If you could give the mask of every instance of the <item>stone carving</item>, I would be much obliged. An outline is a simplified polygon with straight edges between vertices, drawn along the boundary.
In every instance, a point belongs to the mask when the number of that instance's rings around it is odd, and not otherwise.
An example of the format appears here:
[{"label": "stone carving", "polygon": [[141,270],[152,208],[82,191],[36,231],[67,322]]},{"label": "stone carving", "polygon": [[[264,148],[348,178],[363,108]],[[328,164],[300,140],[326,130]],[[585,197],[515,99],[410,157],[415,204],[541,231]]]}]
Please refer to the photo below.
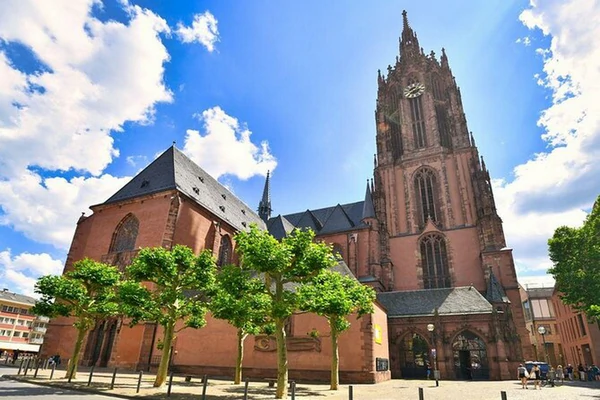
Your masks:
[{"label": "stone carving", "polygon": [[[312,351],[321,352],[321,339],[317,337],[286,337],[287,352]],[[275,336],[257,335],[255,339],[254,349],[257,351],[266,352],[275,352],[277,349]]]}]

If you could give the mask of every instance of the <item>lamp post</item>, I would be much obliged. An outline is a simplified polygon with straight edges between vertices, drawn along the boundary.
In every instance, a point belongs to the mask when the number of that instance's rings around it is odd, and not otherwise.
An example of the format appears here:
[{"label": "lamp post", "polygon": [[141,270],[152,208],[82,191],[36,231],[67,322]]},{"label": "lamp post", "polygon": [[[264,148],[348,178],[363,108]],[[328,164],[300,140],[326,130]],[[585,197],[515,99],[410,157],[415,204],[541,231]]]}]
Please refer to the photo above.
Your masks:
[{"label": "lamp post", "polygon": [[543,344],[545,359],[546,363],[548,363],[548,357],[546,345],[545,336],[546,332],[546,328],[543,326],[539,326],[538,329],[538,333],[542,336],[543,340]]},{"label": "lamp post", "polygon": [[435,338],[435,325],[431,323],[427,325],[427,330],[430,332],[431,336],[432,347],[431,352],[433,356],[434,362],[434,376],[436,383],[436,387],[439,386],[439,374],[437,362],[437,351],[435,347],[436,343]]}]

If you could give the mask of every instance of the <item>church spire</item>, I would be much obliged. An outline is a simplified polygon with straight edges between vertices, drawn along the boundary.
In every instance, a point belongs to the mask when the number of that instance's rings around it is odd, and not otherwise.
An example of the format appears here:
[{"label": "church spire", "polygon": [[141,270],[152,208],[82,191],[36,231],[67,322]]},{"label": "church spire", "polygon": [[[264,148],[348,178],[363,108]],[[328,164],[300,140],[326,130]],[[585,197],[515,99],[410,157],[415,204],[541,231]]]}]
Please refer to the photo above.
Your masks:
[{"label": "church spire", "polygon": [[258,211],[259,217],[266,223],[270,217],[272,209],[271,210],[270,189],[270,173],[268,170],[266,177],[266,179],[264,188],[262,198],[259,204]]},{"label": "church spire", "polygon": [[375,212],[372,197],[370,184],[368,178],[367,180],[365,198],[363,207],[362,220],[369,218],[375,218]]},{"label": "church spire", "polygon": [[400,40],[400,51],[401,59],[403,59],[407,56],[420,54],[421,50],[419,44],[416,34],[410,26],[408,21],[406,9],[402,11],[403,18],[403,29]]}]

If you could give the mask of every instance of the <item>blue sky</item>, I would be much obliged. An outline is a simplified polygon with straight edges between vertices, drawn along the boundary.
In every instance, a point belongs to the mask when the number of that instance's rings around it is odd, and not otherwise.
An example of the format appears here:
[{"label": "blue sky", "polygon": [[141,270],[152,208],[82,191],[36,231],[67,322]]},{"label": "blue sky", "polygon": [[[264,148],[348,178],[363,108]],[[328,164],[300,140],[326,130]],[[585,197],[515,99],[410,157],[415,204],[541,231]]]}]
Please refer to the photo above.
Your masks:
[{"label": "blue sky", "polygon": [[508,244],[513,248],[520,282],[549,284],[546,241],[559,224],[579,225],[600,191],[599,172],[600,131],[598,89],[600,4],[583,0],[537,0],[535,6],[524,0],[385,2],[303,2],[159,1],[93,0],[44,2],[17,0],[0,3],[0,286],[29,294],[38,275],[61,272],[77,218],[93,204],[101,203],[173,142],[253,208],[258,204],[266,171],[272,169],[272,200],[275,215],[363,200],[365,180],[372,176],[375,135],[374,117],[377,70],[395,62],[404,8],[425,52],[445,48],[461,91],[468,123],[494,180],[496,201],[505,225]]}]

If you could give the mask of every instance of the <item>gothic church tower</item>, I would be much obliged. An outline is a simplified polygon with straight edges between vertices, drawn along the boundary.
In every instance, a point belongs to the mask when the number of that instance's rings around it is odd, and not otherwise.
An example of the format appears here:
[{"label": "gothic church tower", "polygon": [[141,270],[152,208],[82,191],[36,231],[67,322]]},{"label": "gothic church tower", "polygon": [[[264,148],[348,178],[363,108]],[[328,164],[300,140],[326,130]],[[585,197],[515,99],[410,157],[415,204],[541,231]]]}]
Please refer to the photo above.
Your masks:
[{"label": "gothic church tower", "polygon": [[[486,323],[487,340],[497,342],[495,359],[510,362],[522,356],[521,338],[527,337],[522,312],[515,269],[511,249],[507,249],[501,220],[497,213],[489,174],[468,129],[460,92],[443,48],[439,60],[433,51],[426,55],[420,45],[417,35],[408,22],[407,14],[403,11],[403,28],[399,45],[400,54],[394,65],[388,66],[386,74],[378,73],[378,88],[376,112],[377,150],[374,172],[375,183],[373,194],[376,215],[379,222],[382,284],[387,291],[398,293],[421,290],[425,299],[456,288],[462,290],[474,287],[492,306],[493,314]],[[463,318],[460,326],[450,315],[441,319],[436,309],[431,315],[446,330],[453,330],[455,337],[446,340],[458,340],[461,330],[471,326],[471,333],[478,330]],[[415,329],[409,320],[397,320],[391,328],[401,338],[407,330]],[[390,306],[405,294],[378,296]],[[501,366],[492,374],[498,377],[507,375],[507,364]],[[452,354],[449,348],[444,360],[452,366]],[[454,357],[463,357],[455,350]]]}]

